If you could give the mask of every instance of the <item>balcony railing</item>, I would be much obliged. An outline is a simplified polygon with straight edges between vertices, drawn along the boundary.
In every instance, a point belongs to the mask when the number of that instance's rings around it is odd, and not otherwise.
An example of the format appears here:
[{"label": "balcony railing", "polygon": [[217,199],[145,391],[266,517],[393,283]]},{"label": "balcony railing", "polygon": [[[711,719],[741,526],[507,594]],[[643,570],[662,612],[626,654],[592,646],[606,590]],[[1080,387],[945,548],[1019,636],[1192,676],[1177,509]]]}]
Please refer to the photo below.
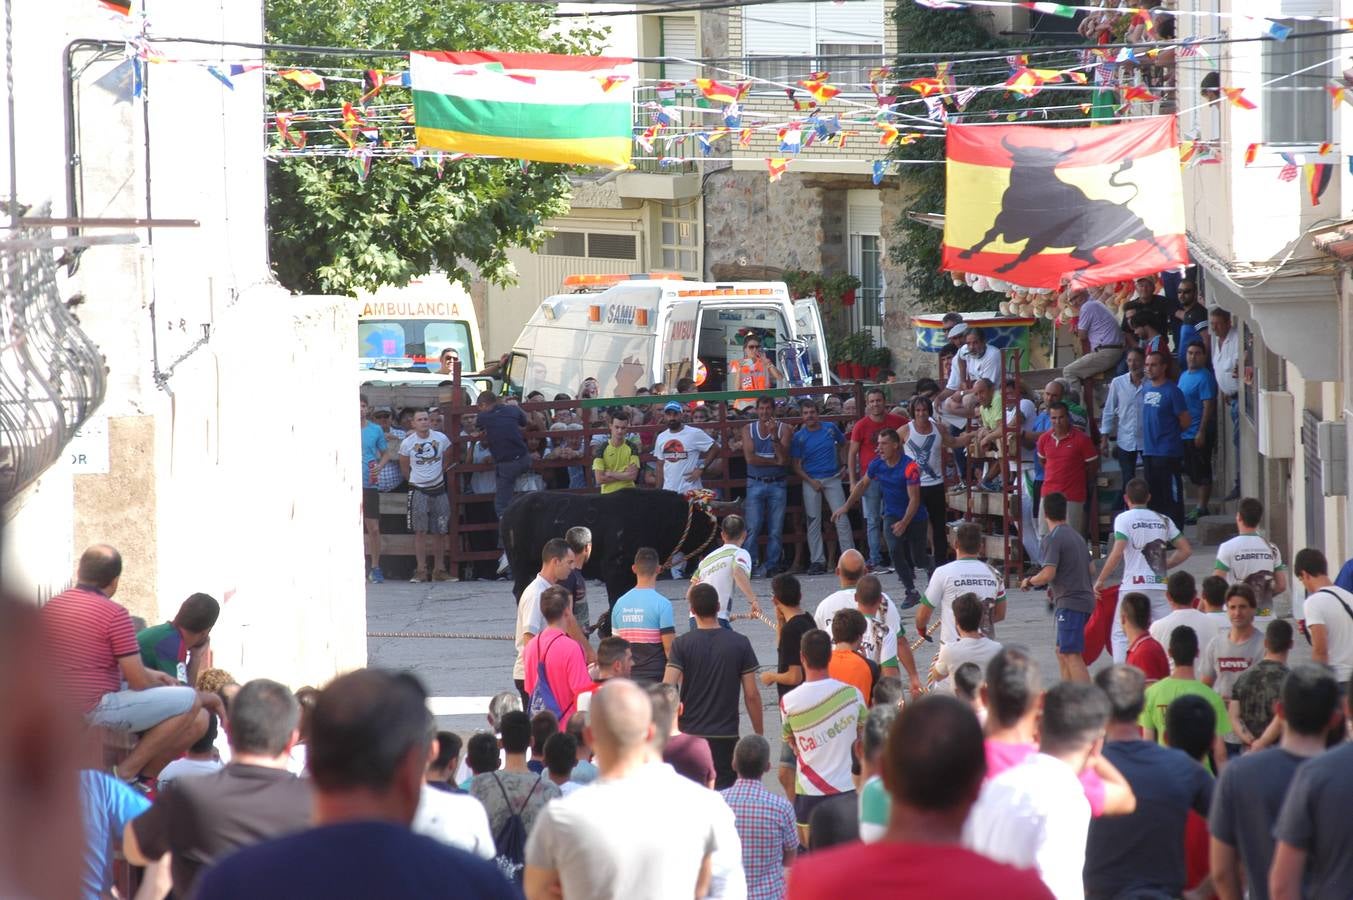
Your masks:
[{"label": "balcony railing", "polygon": [[49,228],[13,228],[8,240],[0,240],[0,500],[8,499],[32,483],[57,460],[66,444],[103,400],[106,386],[105,363],[96,346],[86,337],[59,294],[58,268]]},{"label": "balcony railing", "polygon": [[[709,132],[723,124],[718,108],[708,102],[698,90],[692,87],[675,88],[672,96],[661,95],[655,86],[643,86],[635,89],[634,132],[636,136],[634,167],[637,172],[651,174],[688,174],[698,171],[698,160],[704,156],[701,143],[695,135],[703,129]],[[729,137],[711,145],[709,156],[727,157]],[[658,106],[674,110],[663,114],[672,121],[668,124],[660,124]],[[648,141],[652,146],[651,153],[639,139]],[[736,143],[736,131],[731,140]]]}]

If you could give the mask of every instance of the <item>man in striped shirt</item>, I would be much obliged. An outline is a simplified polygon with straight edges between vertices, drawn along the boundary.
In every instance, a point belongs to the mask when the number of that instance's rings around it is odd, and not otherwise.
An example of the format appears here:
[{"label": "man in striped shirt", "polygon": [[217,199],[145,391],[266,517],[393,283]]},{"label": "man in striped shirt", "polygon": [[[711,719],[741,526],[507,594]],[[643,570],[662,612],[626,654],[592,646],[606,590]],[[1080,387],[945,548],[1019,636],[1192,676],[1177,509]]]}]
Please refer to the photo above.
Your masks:
[{"label": "man in striped shirt", "polygon": [[863,728],[866,708],[859,689],[830,677],[828,672],[832,651],[831,637],[824,631],[816,629],[804,635],[801,646],[801,658],[805,682],[781,698],[782,741],[793,746],[797,759],[795,807],[801,842],[808,846],[808,824],[813,809],[829,797],[855,791],[852,776],[852,749]]},{"label": "man in striped shirt", "polygon": [[786,889],[784,870],[794,862],[799,844],[793,807],[786,799],[768,791],[761,782],[770,765],[770,746],[763,736],[743,735],[734,750],[733,765],[738,777],[732,786],[720,792],[733,813],[742,851],[742,864],[746,879],[748,900],[782,900]]},{"label": "man in striped shirt", "polygon": [[145,667],[128,610],[111,600],[121,579],[122,560],[117,550],[107,545],[95,545],[86,550],[79,561],[76,586],[51,599],[41,610],[45,647],[55,669],[58,686],[79,707],[89,724],[134,732],[140,736],[136,746],[113,771],[118,777],[131,782],[141,775],[150,778],[199,739],[208,728],[207,709],[225,721],[225,710],[218,696],[177,685],[174,677]]}]

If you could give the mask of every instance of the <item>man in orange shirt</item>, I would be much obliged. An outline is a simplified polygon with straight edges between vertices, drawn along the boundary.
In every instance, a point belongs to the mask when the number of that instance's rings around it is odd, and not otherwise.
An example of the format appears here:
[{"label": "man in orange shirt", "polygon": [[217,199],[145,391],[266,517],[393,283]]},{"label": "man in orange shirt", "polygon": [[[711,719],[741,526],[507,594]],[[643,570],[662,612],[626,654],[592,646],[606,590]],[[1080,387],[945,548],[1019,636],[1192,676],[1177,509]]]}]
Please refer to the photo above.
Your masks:
[{"label": "man in orange shirt", "polygon": [[860,653],[859,648],[867,627],[866,619],[857,609],[847,608],[836,613],[831,624],[833,650],[828,669],[828,676],[856,687],[860,692],[867,707],[871,702],[873,686],[877,683],[881,671],[878,665]]}]

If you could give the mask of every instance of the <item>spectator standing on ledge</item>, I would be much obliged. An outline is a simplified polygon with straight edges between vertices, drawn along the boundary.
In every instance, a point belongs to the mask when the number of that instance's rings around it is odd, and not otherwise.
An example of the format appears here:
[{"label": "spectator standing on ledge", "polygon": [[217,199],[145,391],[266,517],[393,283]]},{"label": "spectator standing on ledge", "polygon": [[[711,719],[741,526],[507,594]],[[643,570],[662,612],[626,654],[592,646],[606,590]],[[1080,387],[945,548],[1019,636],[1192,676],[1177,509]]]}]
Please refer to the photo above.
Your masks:
[{"label": "spectator standing on ledge", "polygon": [[1199,516],[1207,514],[1211,493],[1213,455],[1215,450],[1217,390],[1216,381],[1208,365],[1207,352],[1201,340],[1195,340],[1186,350],[1187,369],[1181,373],[1178,385],[1185,399],[1190,415],[1190,424],[1182,431],[1184,470],[1190,480],[1198,488],[1197,502],[1192,512],[1185,517],[1188,524],[1195,524]]},{"label": "spectator standing on ledge", "polygon": [[381,544],[379,523],[380,515],[380,497],[378,487],[378,474],[389,456],[385,434],[382,426],[369,418],[369,403],[366,395],[360,395],[361,431],[361,445],[363,461],[361,483],[365,551],[369,559],[368,579],[373,583],[383,583],[384,579],[380,568]]},{"label": "spectator standing on ledge", "polygon": [[[491,391],[483,391],[477,399],[476,425],[481,443],[486,446],[494,464],[495,482],[494,512],[499,519],[512,500],[518,477],[530,471],[532,458],[522,433],[528,424],[528,418],[516,403],[498,403],[498,397]],[[497,573],[502,574],[508,570],[506,555],[501,555]]]},{"label": "spectator standing on ledge", "polygon": [[[886,410],[886,396],[882,389],[872,388],[865,393],[865,416],[855,423],[850,433],[850,442],[847,454],[847,468],[852,494],[861,482],[876,457],[878,434],[885,429],[897,430],[907,423],[902,417]],[[884,548],[883,519],[884,511],[881,485],[866,483],[862,497],[862,508],[869,551],[868,562],[872,573],[877,574],[888,571],[882,562]],[[839,521],[838,516],[832,515],[833,522]],[[899,560],[893,559],[893,566],[899,565]]]},{"label": "spectator standing on ledge", "polygon": [[1123,354],[1123,333],[1113,313],[1099,300],[1091,299],[1086,289],[1074,289],[1069,293],[1068,300],[1077,313],[1077,331],[1088,351],[1067,365],[1063,370],[1063,375],[1069,380],[1072,392],[1079,397],[1084,381],[1116,368]]},{"label": "spectator standing on ledge", "polygon": [[[1113,454],[1119,466],[1123,486],[1135,477],[1138,461],[1142,447],[1142,408],[1138,401],[1145,379],[1145,355],[1138,347],[1126,351],[1126,372],[1111,380],[1100,424],[1101,450],[1107,453],[1112,440]],[[1126,508],[1126,500],[1120,497],[1116,512]]]},{"label": "spectator standing on ledge", "polygon": [[367,669],[341,675],[321,691],[313,714],[309,766],[315,789],[315,828],[237,851],[203,874],[195,896],[204,900],[247,897],[265,900],[306,896],[337,898],[397,897],[425,898],[444,897],[449,883],[466,896],[507,899],[518,895],[492,864],[408,830],[418,805],[432,730],[425,691],[412,676]]},{"label": "spectator standing on ledge", "polygon": [[401,471],[410,488],[408,499],[408,515],[411,529],[414,533],[415,569],[410,581],[416,583],[427,581],[429,569],[425,567],[429,542],[433,560],[431,580],[446,581],[451,577],[443,567],[445,539],[449,529],[450,505],[444,476],[453,463],[447,453],[451,445],[449,439],[441,432],[432,430],[427,410],[419,410],[414,414],[413,429],[401,443],[399,451]]},{"label": "spectator standing on ledge", "polygon": [[1068,499],[1060,493],[1050,493],[1043,499],[1042,514],[1048,525],[1048,531],[1042,542],[1040,550],[1042,568],[1032,576],[1024,578],[1020,586],[1023,591],[1045,586],[1049,588],[1055,613],[1055,644],[1061,680],[1088,683],[1090,678],[1083,656],[1085,627],[1096,603],[1088,546],[1082,534],[1066,522]]},{"label": "spectator standing on ledge", "polygon": [[785,894],[784,869],[794,863],[799,843],[792,805],[784,798],[773,794],[761,784],[770,764],[770,748],[765,738],[757,735],[747,735],[740,738],[734,750],[733,766],[738,777],[732,786],[720,792],[733,814],[742,849],[742,864],[746,877],[749,900],[781,900]]},{"label": "spectator standing on ledge", "polygon": [[145,667],[128,610],[112,600],[122,575],[122,559],[116,548],[98,543],[85,550],[80,559],[74,587],[57,595],[40,608],[40,618],[48,657],[52,660],[57,687],[76,705],[88,724],[138,733],[137,746],[113,770],[114,776],[131,783],[141,776],[151,779],[201,737],[207,728],[207,711],[226,721],[226,711],[219,697],[179,685],[172,675]]},{"label": "spectator standing on ledge", "polygon": [[159,671],[174,677],[178,683],[192,686],[196,685],[199,672],[210,665],[210,633],[219,618],[220,607],[215,599],[205,593],[194,593],[185,600],[172,621],[144,629],[136,635],[143,664],[149,669]]},{"label": "spectator standing on ledge", "polygon": [[231,763],[219,772],[174,782],[172,787],[161,790],[152,809],[127,824],[123,837],[124,854],[132,865],[149,866],[170,852],[174,896],[190,897],[200,874],[219,860],[242,847],[304,830],[312,824],[312,794],[310,782],[286,771],[289,754],[299,736],[300,706],[287,688],[275,682],[259,678],[242,687],[231,704]]},{"label": "spectator standing on ledge", "polygon": [[[1228,311],[1220,307],[1214,307],[1208,315],[1211,350],[1210,354],[1219,394],[1219,405],[1229,406],[1231,425],[1230,429],[1233,447],[1232,459],[1237,463],[1239,459],[1239,413],[1238,400],[1240,380],[1239,375],[1240,352],[1239,334],[1232,326],[1232,317]],[[1239,498],[1239,465],[1235,464],[1235,481],[1232,493],[1226,499]]]},{"label": "spectator standing on ledge", "polygon": [[1190,426],[1192,420],[1185,395],[1169,376],[1169,355],[1163,351],[1149,351],[1146,356],[1146,381],[1138,397],[1142,410],[1142,449],[1144,472],[1151,496],[1150,508],[1177,523],[1184,522],[1184,504],[1182,478],[1184,449],[1183,434]]},{"label": "spectator standing on ledge", "polygon": [[[794,472],[801,479],[804,513],[807,520],[807,537],[811,564],[806,574],[810,576],[826,574],[823,535],[823,506],[832,511],[844,501],[841,477],[840,449],[847,441],[835,422],[821,423],[816,401],[804,397],[799,406],[803,422],[791,439],[791,455]],[[839,551],[844,552],[855,547],[849,521],[837,520],[836,527]]]},{"label": "spectator standing on ledge", "polygon": [[673,642],[663,682],[679,685],[682,705],[678,726],[682,733],[706,738],[716,767],[716,789],[723,790],[735,781],[732,758],[739,731],[738,700],[741,693],[754,733],[763,733],[762,706],[755,675],[760,664],[747,637],[719,623],[719,594],[710,584],[696,584],[689,589],[688,601],[697,623],[696,629],[679,636]]},{"label": "spectator standing on ledge", "polygon": [[[747,491],[745,513],[749,536],[748,552],[752,563],[752,577],[775,577],[781,570],[783,520],[787,499],[787,476],[790,463],[790,447],[793,431],[789,426],[775,419],[775,400],[763,395],[756,400],[756,419],[743,428],[743,453],[747,468]],[[758,565],[760,532],[766,526],[767,539],[764,566]]]},{"label": "spectator standing on ledge", "polygon": [[790,876],[788,900],[834,900],[847,891],[863,896],[934,897],[975,897],[999,894],[1005,900],[1048,900],[1053,896],[1033,872],[1004,865],[966,849],[961,844],[962,829],[979,794],[986,767],[980,726],[973,711],[955,698],[935,694],[908,704],[894,723],[885,749],[883,780],[892,799],[889,823],[883,839],[871,844],[852,844],[816,853],[797,862]]}]

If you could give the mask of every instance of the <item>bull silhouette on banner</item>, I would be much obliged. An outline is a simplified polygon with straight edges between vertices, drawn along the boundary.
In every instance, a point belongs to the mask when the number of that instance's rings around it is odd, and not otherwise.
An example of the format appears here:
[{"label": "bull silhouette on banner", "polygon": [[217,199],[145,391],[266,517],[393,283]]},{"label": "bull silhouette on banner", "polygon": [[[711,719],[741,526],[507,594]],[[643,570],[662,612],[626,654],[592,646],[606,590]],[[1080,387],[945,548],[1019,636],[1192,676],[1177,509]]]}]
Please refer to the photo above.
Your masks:
[{"label": "bull silhouette on banner", "polygon": [[[1019,129],[1034,126],[1011,126],[998,139],[995,128],[966,127],[954,158],[955,138],[950,136],[949,204],[946,210],[945,268],[1007,277],[1014,282],[1034,287],[1055,286],[1064,279],[1081,284],[1102,283],[1155,272],[1180,264],[1184,255],[1182,198],[1172,134],[1144,141],[1104,133],[1140,127],[1136,123],[1099,129],[1025,131],[1021,141]],[[996,176],[1002,176],[1005,186],[989,228],[974,242],[977,222],[984,211],[991,210]],[[1058,166],[1077,166],[1093,175],[1098,167],[1097,184],[1082,177],[1079,185],[1059,176]],[[1162,178],[1163,161],[1169,161],[1174,179]],[[1160,222],[1178,223],[1177,230],[1161,233]],[[1009,249],[988,250],[998,240]],[[1023,241],[1023,246],[1012,259],[1009,254]],[[1120,201],[1109,196],[1122,197],[1126,188],[1132,193]],[[963,226],[950,231],[951,221]],[[954,162],[967,164],[955,171]],[[1147,161],[1145,172],[1137,163]]]}]

